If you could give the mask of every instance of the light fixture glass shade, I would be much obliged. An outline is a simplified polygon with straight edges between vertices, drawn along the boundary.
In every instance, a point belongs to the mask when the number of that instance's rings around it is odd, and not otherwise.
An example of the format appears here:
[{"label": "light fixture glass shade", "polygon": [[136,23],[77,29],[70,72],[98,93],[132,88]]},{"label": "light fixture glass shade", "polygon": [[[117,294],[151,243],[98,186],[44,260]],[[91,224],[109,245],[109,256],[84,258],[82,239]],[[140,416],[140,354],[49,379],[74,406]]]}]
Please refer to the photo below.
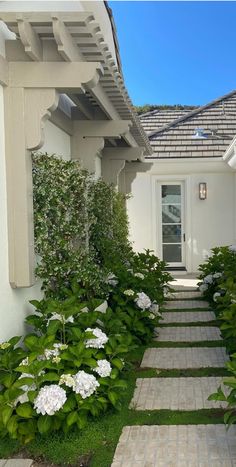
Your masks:
[{"label": "light fixture glass shade", "polygon": [[200,182],[199,185],[199,199],[201,200],[205,200],[207,197],[207,184],[204,182]]}]

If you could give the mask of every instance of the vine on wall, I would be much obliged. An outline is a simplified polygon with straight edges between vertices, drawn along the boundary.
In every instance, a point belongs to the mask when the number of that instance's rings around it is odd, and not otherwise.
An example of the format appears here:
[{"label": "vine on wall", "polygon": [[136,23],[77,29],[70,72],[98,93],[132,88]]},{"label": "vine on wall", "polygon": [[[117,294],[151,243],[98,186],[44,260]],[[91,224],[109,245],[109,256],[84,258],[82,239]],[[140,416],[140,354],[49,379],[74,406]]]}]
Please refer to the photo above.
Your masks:
[{"label": "vine on wall", "polygon": [[35,247],[39,258],[36,273],[43,281],[43,288],[46,293],[58,294],[61,289],[69,284],[72,278],[76,277],[82,282],[96,291],[104,276],[103,271],[111,267],[112,262],[125,259],[130,246],[128,239],[128,223],[125,205],[125,196],[117,192],[115,188],[101,180],[96,180],[86,171],[81,169],[78,163],[73,161],[65,161],[54,155],[42,154],[33,154],[33,166]]}]

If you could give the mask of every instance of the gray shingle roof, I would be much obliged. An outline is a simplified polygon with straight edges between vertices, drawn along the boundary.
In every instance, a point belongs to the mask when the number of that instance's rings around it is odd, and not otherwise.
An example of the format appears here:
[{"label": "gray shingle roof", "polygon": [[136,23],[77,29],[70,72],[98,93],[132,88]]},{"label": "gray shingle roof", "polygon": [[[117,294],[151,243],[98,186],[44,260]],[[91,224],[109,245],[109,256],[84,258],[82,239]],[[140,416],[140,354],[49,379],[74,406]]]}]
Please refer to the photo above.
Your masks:
[{"label": "gray shingle roof", "polygon": [[[236,90],[220,98],[219,98],[208,104],[193,110],[158,110],[139,116],[144,129],[147,133],[153,150],[153,155],[146,158],[174,158],[197,157],[221,157],[236,134]],[[194,139],[193,136],[196,128],[203,128],[207,139]]]}]

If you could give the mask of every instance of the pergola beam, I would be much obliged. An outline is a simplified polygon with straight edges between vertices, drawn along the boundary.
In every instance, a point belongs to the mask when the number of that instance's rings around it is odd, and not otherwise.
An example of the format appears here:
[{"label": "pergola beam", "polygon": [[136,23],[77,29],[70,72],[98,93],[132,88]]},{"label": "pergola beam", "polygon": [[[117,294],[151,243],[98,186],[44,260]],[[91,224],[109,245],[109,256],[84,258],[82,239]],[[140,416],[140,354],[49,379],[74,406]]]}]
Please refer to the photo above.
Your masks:
[{"label": "pergola beam", "polygon": [[30,88],[54,88],[63,92],[69,89],[78,90],[92,88],[96,86],[102,73],[102,68],[101,64],[97,62],[93,63],[87,62],[72,62],[68,63],[62,62],[9,62],[9,83],[11,87]]},{"label": "pergola beam", "polygon": [[109,121],[106,120],[102,121],[99,120],[95,121],[85,121],[79,120],[74,122],[74,131],[77,132],[80,136],[88,138],[100,137],[107,138],[119,138],[125,135],[129,132],[132,122],[128,120],[124,121],[123,120]]},{"label": "pergola beam", "polygon": [[105,159],[116,160],[124,160],[128,162],[129,161],[138,161],[136,160],[143,162],[144,160],[144,152],[145,148],[138,147],[136,148],[131,147],[129,148],[115,147],[117,148],[104,148],[103,151],[103,157],[105,161]]},{"label": "pergola beam", "polygon": [[32,60],[37,61],[42,61],[43,57],[42,43],[37,34],[34,30],[29,22],[23,20],[20,16],[17,20],[18,27],[20,38],[24,47],[25,51],[30,57]]}]

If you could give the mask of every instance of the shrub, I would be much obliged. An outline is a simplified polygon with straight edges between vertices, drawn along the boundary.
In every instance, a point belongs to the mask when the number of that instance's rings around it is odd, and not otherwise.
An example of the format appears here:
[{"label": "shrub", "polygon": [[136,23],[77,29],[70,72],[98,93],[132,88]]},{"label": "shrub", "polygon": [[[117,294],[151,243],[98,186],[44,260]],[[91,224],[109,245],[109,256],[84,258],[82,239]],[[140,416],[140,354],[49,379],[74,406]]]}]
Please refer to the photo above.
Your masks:
[{"label": "shrub", "polygon": [[223,382],[227,389],[226,393],[219,387],[217,392],[209,396],[209,400],[218,400],[228,402],[228,409],[223,419],[229,426],[236,421],[236,338],[236,263],[235,259],[236,247],[231,245],[230,247],[219,247],[212,250],[213,254],[206,263],[200,266],[200,277],[201,281],[200,286],[206,298],[214,304],[218,318],[222,323],[220,327],[227,349],[231,355],[231,360],[226,365],[229,372],[233,375],[224,379]]}]

